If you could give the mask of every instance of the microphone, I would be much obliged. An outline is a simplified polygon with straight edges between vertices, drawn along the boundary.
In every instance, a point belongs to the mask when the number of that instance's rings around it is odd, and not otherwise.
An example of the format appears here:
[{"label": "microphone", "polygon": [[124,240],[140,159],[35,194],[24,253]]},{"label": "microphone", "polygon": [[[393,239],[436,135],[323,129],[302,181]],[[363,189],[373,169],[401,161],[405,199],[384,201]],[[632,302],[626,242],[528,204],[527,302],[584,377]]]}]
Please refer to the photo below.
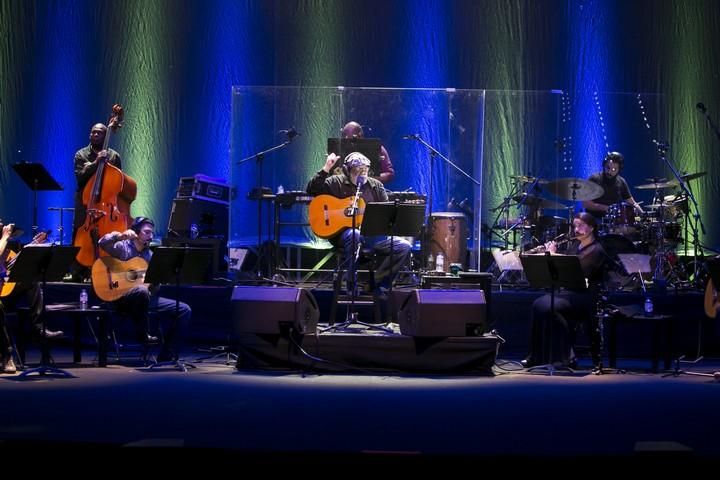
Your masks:
[{"label": "microphone", "polygon": [[361,175],[357,177],[357,184],[359,190],[366,182],[367,181],[367,177],[363,175]]},{"label": "microphone", "polygon": [[419,138],[419,134],[409,134],[402,137],[404,139],[417,139]]},{"label": "microphone", "polygon": [[705,115],[707,115],[707,109],[705,105],[701,102],[696,103],[696,107],[699,111]]},{"label": "microphone", "polygon": [[289,141],[291,141],[294,137],[302,135],[300,134],[302,133],[297,132],[294,126],[290,128],[291,129],[281,130],[278,132],[287,136]]}]

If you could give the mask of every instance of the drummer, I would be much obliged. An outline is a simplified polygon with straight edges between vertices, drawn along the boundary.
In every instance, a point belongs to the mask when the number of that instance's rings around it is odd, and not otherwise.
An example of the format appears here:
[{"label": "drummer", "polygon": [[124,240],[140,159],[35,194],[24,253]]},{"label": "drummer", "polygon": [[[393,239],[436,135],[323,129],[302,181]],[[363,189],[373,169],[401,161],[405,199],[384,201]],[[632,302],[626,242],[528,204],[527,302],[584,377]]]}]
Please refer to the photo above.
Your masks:
[{"label": "drummer", "polygon": [[624,165],[624,156],[618,152],[610,152],[605,157],[603,161],[603,171],[590,176],[588,180],[597,184],[603,187],[604,191],[603,195],[593,200],[584,200],[583,207],[597,219],[601,219],[607,213],[610,206],[624,201],[633,207],[638,214],[642,214],[643,210],[631,195],[629,187],[625,179],[619,174],[622,170]]}]

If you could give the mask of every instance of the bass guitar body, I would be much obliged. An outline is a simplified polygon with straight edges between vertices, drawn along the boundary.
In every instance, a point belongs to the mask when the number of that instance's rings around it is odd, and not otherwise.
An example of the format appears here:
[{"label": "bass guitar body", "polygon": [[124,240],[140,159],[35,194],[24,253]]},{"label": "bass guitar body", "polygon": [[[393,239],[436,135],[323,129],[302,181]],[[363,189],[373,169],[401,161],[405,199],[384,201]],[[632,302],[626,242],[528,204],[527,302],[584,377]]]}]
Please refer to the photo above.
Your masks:
[{"label": "bass guitar body", "polygon": [[135,257],[127,261],[123,261],[110,256],[106,256],[98,259],[93,263],[91,274],[93,288],[96,296],[104,301],[114,301],[120,298],[133,288],[144,285],[144,279],[148,264],[145,260],[139,257]]},{"label": "bass guitar body", "polygon": [[[309,205],[309,223],[314,234],[321,238],[327,239],[332,237],[345,228],[351,228],[353,225],[353,218],[352,205],[354,197],[349,197],[340,199],[329,195],[319,195],[313,199]],[[365,205],[364,199],[359,198],[357,208],[358,211],[355,216],[355,225],[358,229],[362,222]]]}]

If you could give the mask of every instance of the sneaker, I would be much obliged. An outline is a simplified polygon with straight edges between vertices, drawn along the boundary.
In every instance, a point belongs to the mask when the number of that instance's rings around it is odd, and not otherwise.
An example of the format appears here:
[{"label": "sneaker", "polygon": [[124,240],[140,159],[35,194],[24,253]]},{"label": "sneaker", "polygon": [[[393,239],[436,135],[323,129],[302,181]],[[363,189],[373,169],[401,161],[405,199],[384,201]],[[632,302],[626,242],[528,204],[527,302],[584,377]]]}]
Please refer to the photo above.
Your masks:
[{"label": "sneaker", "polygon": [[148,334],[146,336],[146,342],[150,344],[159,342],[158,341],[158,338],[159,337]]},{"label": "sneaker", "polygon": [[13,374],[17,372],[17,369],[11,356],[4,362],[3,367],[3,371],[4,373]]}]

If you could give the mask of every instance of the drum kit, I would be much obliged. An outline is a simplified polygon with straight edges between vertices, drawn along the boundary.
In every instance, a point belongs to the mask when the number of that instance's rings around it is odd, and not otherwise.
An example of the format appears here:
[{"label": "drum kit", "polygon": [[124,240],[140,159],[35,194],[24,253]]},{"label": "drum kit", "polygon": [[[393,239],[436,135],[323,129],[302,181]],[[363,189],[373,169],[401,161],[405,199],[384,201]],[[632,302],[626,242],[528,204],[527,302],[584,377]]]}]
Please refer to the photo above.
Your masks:
[{"label": "drum kit", "polygon": [[[599,225],[598,239],[610,257],[617,260],[619,254],[642,254],[649,255],[654,268],[662,268],[662,275],[669,283],[686,281],[688,276],[678,260],[677,249],[687,237],[689,212],[687,195],[681,194],[664,194],[667,189],[679,187],[681,183],[675,179],[669,181],[663,178],[649,178],[647,183],[634,186],[637,190],[655,190],[652,204],[645,205],[640,215],[630,203],[620,202],[609,206]],[[527,175],[510,176],[515,183],[512,195],[492,211],[498,212],[492,230],[503,239],[505,249],[523,252],[529,248],[542,244],[564,233],[570,233],[574,211],[574,202],[598,199],[605,193],[603,187],[596,183],[580,178],[560,178],[550,181]],[[694,180],[706,176],[706,171],[680,176],[684,182]],[[548,192],[560,200],[573,202],[570,206],[543,196]],[[511,206],[520,209],[523,214],[514,218],[510,217]],[[549,210],[560,215],[548,215]]]}]

